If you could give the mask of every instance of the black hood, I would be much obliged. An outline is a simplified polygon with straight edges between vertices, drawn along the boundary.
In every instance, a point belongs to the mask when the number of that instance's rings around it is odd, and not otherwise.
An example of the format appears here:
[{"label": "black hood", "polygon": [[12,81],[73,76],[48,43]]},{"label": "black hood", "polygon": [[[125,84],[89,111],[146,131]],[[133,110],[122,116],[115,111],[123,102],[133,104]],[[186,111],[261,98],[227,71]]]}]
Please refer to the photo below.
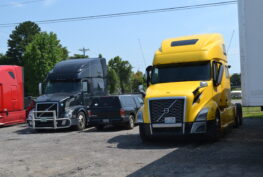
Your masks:
[{"label": "black hood", "polygon": [[55,93],[53,94],[46,94],[39,96],[36,100],[36,102],[58,102],[66,99],[72,96],[73,96],[73,97],[77,95],[78,94],[68,93]]}]

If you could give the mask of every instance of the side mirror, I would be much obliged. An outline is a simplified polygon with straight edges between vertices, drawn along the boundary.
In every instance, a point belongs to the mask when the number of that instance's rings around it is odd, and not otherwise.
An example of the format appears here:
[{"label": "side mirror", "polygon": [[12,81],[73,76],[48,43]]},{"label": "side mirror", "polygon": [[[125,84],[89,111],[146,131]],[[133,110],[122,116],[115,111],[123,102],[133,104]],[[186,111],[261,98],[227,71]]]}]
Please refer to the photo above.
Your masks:
[{"label": "side mirror", "polygon": [[214,85],[216,85],[217,75],[218,74],[217,71],[217,65],[214,61],[212,66],[213,72],[213,77]]},{"label": "side mirror", "polygon": [[143,85],[139,85],[138,88],[138,89],[140,92],[144,92]]},{"label": "side mirror", "polygon": [[146,72],[143,76],[144,79],[147,80],[147,74]]},{"label": "side mirror", "polygon": [[146,78],[147,88],[150,84],[151,78],[151,74],[153,67],[154,66],[148,66],[146,69]]},{"label": "side mirror", "polygon": [[39,83],[38,86],[39,91],[39,95],[42,95],[42,83]]},{"label": "side mirror", "polygon": [[144,85],[139,85],[138,88],[139,92],[141,93],[144,98],[145,96],[145,92],[143,86]]},{"label": "side mirror", "polygon": [[222,81],[222,77],[224,72],[224,65],[223,64],[221,65],[220,66],[218,74],[216,81],[216,85],[220,85]]}]

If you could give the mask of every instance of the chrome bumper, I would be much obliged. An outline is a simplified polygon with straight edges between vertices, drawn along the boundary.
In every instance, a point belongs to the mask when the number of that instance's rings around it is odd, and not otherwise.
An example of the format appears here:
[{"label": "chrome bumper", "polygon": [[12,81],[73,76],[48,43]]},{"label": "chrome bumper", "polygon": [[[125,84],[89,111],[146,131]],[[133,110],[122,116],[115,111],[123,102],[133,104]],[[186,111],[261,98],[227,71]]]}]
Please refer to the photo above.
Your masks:
[{"label": "chrome bumper", "polygon": [[[36,129],[59,129],[68,128],[72,126],[72,123],[70,118],[57,118],[56,113],[55,111],[33,111],[33,115],[31,120],[28,120],[28,124],[29,128]],[[37,113],[52,113],[52,117],[36,117]],[[39,122],[45,123],[50,122],[48,123],[52,122],[52,126],[37,126],[38,121]],[[65,124],[69,121],[68,125],[66,125],[58,126],[58,122],[65,120]]]}]

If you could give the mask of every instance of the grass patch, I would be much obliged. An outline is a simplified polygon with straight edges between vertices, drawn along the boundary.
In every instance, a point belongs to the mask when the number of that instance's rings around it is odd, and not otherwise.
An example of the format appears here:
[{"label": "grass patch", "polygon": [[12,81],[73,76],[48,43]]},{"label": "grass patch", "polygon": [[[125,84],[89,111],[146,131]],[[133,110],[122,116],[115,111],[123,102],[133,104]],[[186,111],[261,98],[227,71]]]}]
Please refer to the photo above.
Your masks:
[{"label": "grass patch", "polygon": [[241,88],[233,88],[230,90],[235,91],[239,91],[240,90],[241,92]]},{"label": "grass patch", "polygon": [[263,118],[263,110],[262,112],[260,107],[244,107],[242,108],[243,114],[243,118]]}]

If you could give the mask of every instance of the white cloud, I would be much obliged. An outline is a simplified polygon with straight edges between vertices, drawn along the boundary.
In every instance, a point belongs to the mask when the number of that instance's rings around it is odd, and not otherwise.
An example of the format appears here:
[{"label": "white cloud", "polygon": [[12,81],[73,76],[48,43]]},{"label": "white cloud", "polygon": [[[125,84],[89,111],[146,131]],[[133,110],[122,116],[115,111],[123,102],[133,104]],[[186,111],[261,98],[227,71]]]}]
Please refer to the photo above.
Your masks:
[{"label": "white cloud", "polygon": [[22,7],[24,5],[22,3],[16,2],[9,2],[9,5],[15,7]]},{"label": "white cloud", "polygon": [[58,1],[56,0],[42,0],[42,3],[41,0],[39,2],[37,1],[31,0],[33,1],[29,0],[25,0],[25,1],[18,2],[12,1],[4,5],[7,6],[18,7],[22,7],[26,5],[35,4],[40,3],[44,5],[44,6],[48,6],[52,5]]},{"label": "white cloud", "polygon": [[44,3],[44,5],[49,6],[55,3],[57,0],[45,0]]}]

